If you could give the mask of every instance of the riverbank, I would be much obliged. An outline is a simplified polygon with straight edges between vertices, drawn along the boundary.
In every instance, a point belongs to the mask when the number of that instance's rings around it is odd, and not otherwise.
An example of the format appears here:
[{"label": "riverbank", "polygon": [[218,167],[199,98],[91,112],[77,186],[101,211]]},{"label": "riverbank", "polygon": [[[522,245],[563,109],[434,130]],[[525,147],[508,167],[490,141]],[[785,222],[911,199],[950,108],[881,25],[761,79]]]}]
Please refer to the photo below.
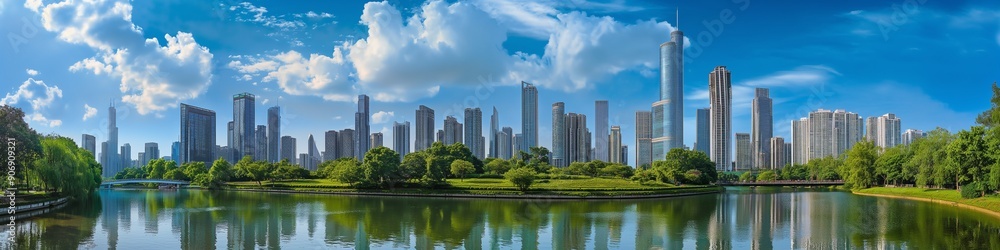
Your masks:
[{"label": "riverbank", "polygon": [[923,201],[955,206],[978,211],[1000,219],[1000,197],[991,196],[972,199],[966,199],[962,198],[959,192],[955,190],[930,189],[903,187],[890,188],[886,187],[876,187],[861,190],[853,191],[854,194],[869,196],[895,198]]}]

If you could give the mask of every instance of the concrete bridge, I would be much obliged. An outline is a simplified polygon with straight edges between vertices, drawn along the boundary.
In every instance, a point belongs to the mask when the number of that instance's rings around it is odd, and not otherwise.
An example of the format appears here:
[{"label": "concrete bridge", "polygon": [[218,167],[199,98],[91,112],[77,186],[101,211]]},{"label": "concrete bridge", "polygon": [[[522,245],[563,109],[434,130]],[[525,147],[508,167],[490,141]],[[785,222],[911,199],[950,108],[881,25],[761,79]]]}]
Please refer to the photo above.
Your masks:
[{"label": "concrete bridge", "polygon": [[148,183],[165,184],[170,185],[185,186],[190,185],[190,182],[186,181],[177,180],[159,179],[123,179],[119,180],[115,180],[105,181],[100,184],[104,188],[109,188],[114,185],[126,184],[139,183]]},{"label": "concrete bridge", "polygon": [[822,180],[818,181],[778,181],[756,182],[721,182],[717,185],[726,186],[830,186],[841,185],[845,184],[843,180],[835,180],[831,181],[827,180]]}]

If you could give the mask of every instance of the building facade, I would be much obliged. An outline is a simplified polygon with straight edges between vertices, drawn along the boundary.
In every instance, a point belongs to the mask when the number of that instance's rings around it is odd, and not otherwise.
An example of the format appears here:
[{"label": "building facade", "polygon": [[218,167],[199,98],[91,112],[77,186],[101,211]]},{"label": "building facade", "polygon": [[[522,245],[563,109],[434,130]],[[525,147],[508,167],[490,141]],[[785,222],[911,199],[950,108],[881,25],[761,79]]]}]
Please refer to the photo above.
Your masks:
[{"label": "building facade", "polygon": [[636,156],[635,161],[635,166],[637,169],[642,168],[650,168],[653,160],[652,143],[652,138],[653,134],[652,129],[652,113],[649,111],[636,111],[636,141],[635,152]]},{"label": "building facade", "polygon": [[521,84],[521,102],[522,114],[522,131],[523,140],[521,144],[519,144],[519,150],[526,152],[530,152],[530,148],[538,146],[538,90],[533,84],[522,81]]},{"label": "building facade", "polygon": [[355,114],[355,133],[356,133],[354,145],[355,157],[358,161],[363,161],[364,156],[370,148],[371,146],[369,139],[370,129],[369,116],[370,118],[369,101],[369,97],[366,95],[358,95],[358,110]]},{"label": "building facade", "polygon": [[480,108],[466,108],[464,111],[464,144],[468,147],[475,157],[480,159],[484,159],[486,155],[482,155],[480,148],[484,146],[481,136],[482,136],[482,112]]},{"label": "building facade", "polygon": [[754,98],[752,102],[751,124],[752,128],[751,132],[752,146],[752,155],[754,158],[754,164],[757,169],[774,169],[781,166],[773,166],[770,158],[771,138],[773,135],[773,104],[772,100],[769,96],[769,89],[765,88],[756,88]]},{"label": "building facade", "polygon": [[554,167],[564,167],[568,166],[566,155],[566,140],[567,136],[565,108],[565,104],[562,102],[557,102],[552,105],[552,135],[551,133],[552,141],[552,153],[551,162]]},{"label": "building facade", "polygon": [[709,75],[709,87],[710,115],[710,158],[715,164],[717,170],[723,171],[731,169],[730,162],[732,162],[731,149],[730,145],[732,136],[731,125],[731,102],[732,98],[731,87],[731,73],[727,70],[725,66],[717,66]]},{"label": "building facade", "polygon": [[770,151],[771,154],[770,159],[770,169],[781,169],[787,164],[786,157],[787,154],[785,145],[784,138],[780,137],[772,137],[769,143]]},{"label": "building facade", "polygon": [[683,60],[684,38],[683,33],[678,28],[670,33],[670,41],[661,44],[659,48],[660,56],[660,88],[659,101],[653,103],[652,109],[653,127],[654,135],[652,141],[653,159],[663,159],[670,149],[683,147],[683,75]]},{"label": "building facade", "polygon": [[324,146],[323,157],[324,161],[328,161],[335,160],[340,158],[339,153],[339,147],[338,132],[335,130],[329,130],[324,133]]},{"label": "building facade", "polygon": [[96,137],[92,135],[87,134],[83,134],[82,137],[81,141],[80,146],[89,152],[90,152],[91,156],[96,156],[97,151],[96,150]]},{"label": "building facade", "polygon": [[233,120],[234,124],[233,133],[233,141],[236,152],[237,158],[241,158],[246,155],[254,156],[256,143],[255,136],[255,95],[248,93],[241,93],[233,96]]},{"label": "building facade", "polygon": [[284,160],[288,160],[290,162],[297,162],[297,158],[296,158],[298,154],[296,148],[296,139],[290,136],[281,136],[281,153],[280,157]]},{"label": "building facade", "polygon": [[744,171],[749,170],[754,168],[753,164],[751,136],[747,133],[735,133],[736,145],[736,152],[735,171]]},{"label": "building facade", "polygon": [[710,108],[702,108],[696,110],[696,139],[693,146],[694,150],[701,152],[707,155],[710,155]]},{"label": "building facade", "polygon": [[178,163],[182,164],[190,162],[203,162],[206,166],[210,166],[216,158],[215,152],[216,142],[216,113],[211,110],[182,103],[180,106],[180,129],[179,158]]},{"label": "building facade", "polygon": [[406,154],[410,153],[410,122],[405,121],[402,123],[394,122],[393,127],[393,150],[399,154],[401,163]]},{"label": "building facade", "polygon": [[280,144],[281,140],[280,125],[281,121],[280,108],[279,106],[275,106],[268,109],[267,125],[268,131],[268,150],[267,157],[268,161],[273,162],[278,162],[280,159]]},{"label": "building facade", "polygon": [[610,146],[608,126],[608,100],[597,100],[595,103],[595,132],[594,130],[595,138],[594,140],[595,144],[595,160],[599,160],[607,162],[611,160],[612,155],[610,150],[614,150],[614,152],[618,152],[620,150]]},{"label": "building facade", "polygon": [[377,133],[373,133],[370,135],[371,147],[374,148],[380,147],[384,146],[383,141],[384,143],[384,137],[383,133],[379,132],[375,132]]},{"label": "building facade", "polygon": [[[608,136],[609,152],[610,162],[614,163],[625,164],[622,151],[622,138],[620,126],[611,126],[610,135]],[[600,150],[595,151],[599,154]]]},{"label": "building facade", "polygon": [[422,105],[420,105],[415,114],[415,136],[414,151],[422,151],[430,147],[435,140],[434,110]]}]

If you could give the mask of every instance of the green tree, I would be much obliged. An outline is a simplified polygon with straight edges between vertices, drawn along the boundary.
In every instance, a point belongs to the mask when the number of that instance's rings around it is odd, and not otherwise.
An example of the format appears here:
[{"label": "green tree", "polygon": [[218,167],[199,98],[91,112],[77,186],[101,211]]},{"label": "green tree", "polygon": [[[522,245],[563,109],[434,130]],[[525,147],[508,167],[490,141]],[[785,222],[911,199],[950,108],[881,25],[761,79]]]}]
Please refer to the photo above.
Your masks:
[{"label": "green tree", "polygon": [[992,160],[987,154],[988,147],[985,140],[986,132],[985,128],[981,126],[975,126],[968,130],[964,130],[957,133],[954,140],[945,149],[949,162],[948,166],[955,168],[950,172],[954,173],[956,189],[968,183],[977,183],[987,175],[988,166],[993,164]]},{"label": "green tree", "polygon": [[196,161],[192,162],[184,163],[181,167],[183,173],[187,178],[184,180],[191,180],[200,174],[209,172],[204,163],[205,162]]},{"label": "green tree", "polygon": [[271,170],[270,179],[275,180],[301,179],[308,178],[310,174],[309,171],[299,166],[291,164],[286,161],[275,163]]},{"label": "green tree", "polygon": [[756,181],[761,182],[769,182],[776,181],[778,176],[776,172],[771,170],[767,170],[762,172],[757,176]]},{"label": "green tree", "polygon": [[229,162],[220,157],[220,158],[214,161],[211,167],[208,172],[208,180],[212,186],[210,187],[216,187],[222,183],[230,181],[234,174],[232,167]]},{"label": "green tree", "polygon": [[624,178],[629,178],[635,173],[634,169],[628,166],[620,164],[609,164],[599,170],[601,176],[613,177]]},{"label": "green tree", "polygon": [[92,157],[86,156],[90,153],[78,147],[71,139],[57,136],[46,136],[40,140],[42,151],[33,164],[39,179],[46,187],[53,188],[59,192],[75,197],[84,197],[90,194],[99,184],[99,174],[98,165]]},{"label": "green tree", "polygon": [[426,174],[427,170],[427,154],[421,150],[417,152],[409,153],[404,156],[400,168],[401,177],[405,180],[418,180]]},{"label": "green tree", "polygon": [[163,179],[176,180],[189,180],[188,176],[180,169],[179,168],[175,168],[170,170],[163,174]]},{"label": "green tree", "polygon": [[938,127],[937,129],[930,131],[926,137],[915,140],[910,146],[914,156],[903,166],[906,168],[916,170],[915,181],[916,185],[922,187],[932,185],[943,186],[951,183],[955,179],[949,176],[950,172],[946,165],[947,155],[945,149],[952,139],[952,135],[948,131]]},{"label": "green tree", "polygon": [[[669,150],[663,161],[655,161],[652,168],[657,171],[660,180],[669,180],[675,182],[700,185],[712,183],[718,181],[718,173],[715,168],[715,166],[705,153],[696,151],[677,148]],[[688,179],[686,175],[690,170],[698,170],[699,174],[695,182]]]},{"label": "green tree", "polygon": [[572,162],[567,168],[569,173],[576,175],[583,175],[587,176],[594,177],[598,174],[598,169],[595,167],[603,166],[603,162],[595,161],[589,162]]},{"label": "green tree", "polygon": [[455,160],[451,165],[451,171],[450,171],[452,175],[457,176],[464,181],[464,178],[467,174],[475,172],[475,169],[471,162],[463,160]]},{"label": "green tree", "polygon": [[537,173],[533,169],[529,168],[522,168],[513,169],[504,174],[504,177],[514,185],[522,192],[526,192],[535,180]]},{"label": "green tree", "polygon": [[398,153],[384,146],[380,146],[370,150],[365,154],[362,166],[363,170],[363,181],[370,185],[391,188],[402,179],[399,175],[400,158]]},{"label": "green tree", "polygon": [[147,179],[162,179],[164,174],[167,170],[167,164],[165,160],[159,159],[152,159],[147,165],[149,168]]},{"label": "green tree", "polygon": [[257,182],[258,186],[262,186],[262,181],[271,179],[271,174],[273,171],[273,164],[263,161],[253,161],[252,156],[246,155],[239,161],[238,161],[234,167],[235,172],[239,175],[251,180]]},{"label": "green tree", "polygon": [[992,93],[991,104],[992,104],[991,108],[985,111],[979,115],[976,119],[976,123],[985,126],[989,127],[993,127],[1000,123],[1000,104],[1000,87],[998,87],[997,82],[994,82],[991,87]]},{"label": "green tree", "polygon": [[889,184],[890,182],[894,185],[899,185],[899,183],[905,181],[907,177],[905,174],[903,165],[909,160],[908,151],[904,145],[899,145],[885,150],[885,152],[875,161],[876,169],[876,179],[881,180],[883,184]]},{"label": "green tree", "polygon": [[[31,185],[28,181],[36,178],[25,178],[29,176],[37,176],[36,168],[30,168],[41,156],[43,152],[40,135],[26,123],[25,114],[20,108],[8,105],[0,105],[0,133],[7,142],[11,140],[15,142],[17,147],[15,164],[24,171],[15,171],[15,179],[25,185]],[[8,186],[9,182],[4,181],[0,182],[4,187]]]},{"label": "green tree", "polygon": [[355,185],[362,181],[363,177],[363,170],[360,165],[360,162],[353,158],[341,158],[345,160],[337,159],[337,164],[329,177],[329,178],[343,183],[347,183],[353,187],[358,187]]},{"label": "green tree", "polygon": [[757,179],[755,175],[750,171],[746,171],[748,172],[744,172],[739,178],[739,181],[744,182],[752,182],[756,180]]},{"label": "green tree", "polygon": [[485,165],[485,169],[486,173],[497,175],[502,175],[511,169],[509,162],[503,159],[494,159]]},{"label": "green tree", "polygon": [[450,169],[450,164],[453,160],[453,158],[450,154],[448,148],[442,143],[436,142],[424,152],[427,152],[426,163],[427,170],[422,178],[422,182],[427,186],[435,186],[443,183]]},{"label": "green tree", "polygon": [[875,173],[875,163],[879,156],[878,150],[872,141],[864,140],[855,144],[852,149],[846,152],[847,156],[844,166],[846,170],[844,177],[845,186],[855,189],[862,189],[870,187],[874,185],[876,180]]}]

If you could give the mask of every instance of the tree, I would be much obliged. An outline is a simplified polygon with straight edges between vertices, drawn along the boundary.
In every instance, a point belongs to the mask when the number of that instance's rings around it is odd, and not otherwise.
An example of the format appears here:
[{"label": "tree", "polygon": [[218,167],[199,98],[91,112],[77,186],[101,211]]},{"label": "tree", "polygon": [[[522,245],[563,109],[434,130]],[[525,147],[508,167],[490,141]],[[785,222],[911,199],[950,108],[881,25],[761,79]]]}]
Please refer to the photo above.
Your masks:
[{"label": "tree", "polygon": [[628,178],[632,176],[635,172],[631,167],[625,165],[619,164],[609,164],[600,169],[599,172],[601,176],[613,177],[624,178]]},{"label": "tree", "polygon": [[756,181],[761,182],[769,182],[776,181],[778,176],[776,172],[772,170],[768,170],[762,172],[757,176]]},{"label": "tree", "polygon": [[[17,147],[15,164],[20,167],[25,171],[15,171],[15,179],[19,180],[22,184],[26,184],[33,178],[24,178],[33,175],[37,175],[37,171],[29,167],[42,156],[42,151],[41,136],[25,122],[25,113],[19,108],[8,105],[0,105],[0,135],[6,137],[5,140],[13,140]],[[6,187],[9,183],[5,181],[1,183]]]},{"label": "tree", "polygon": [[427,170],[427,155],[424,151],[420,151],[404,155],[402,162],[400,166],[400,176],[404,181],[409,180],[418,180],[426,174]]},{"label": "tree", "polygon": [[744,182],[752,182],[756,180],[757,179],[755,175],[752,172],[748,171],[746,172],[745,172],[739,177],[739,181]]},{"label": "tree", "polygon": [[844,176],[845,186],[855,189],[861,189],[868,188],[874,185],[876,180],[875,173],[875,163],[879,156],[878,150],[872,141],[862,140],[854,145],[852,149],[848,150],[844,166],[846,170]]},{"label": "tree", "polygon": [[384,146],[380,146],[370,150],[365,154],[362,166],[363,170],[363,181],[365,184],[389,188],[394,187],[397,182],[402,178],[398,175],[400,162],[398,153]]},{"label": "tree", "polygon": [[200,174],[209,172],[205,166],[205,162],[195,161],[193,162],[184,163],[181,168],[185,177],[188,177],[184,180],[191,180]]},{"label": "tree", "polygon": [[908,151],[904,145],[896,145],[898,146],[887,149],[875,162],[876,168],[876,180],[882,180],[884,184],[892,183],[897,186],[900,182],[905,181],[906,177],[903,167],[904,163],[909,160]]},{"label": "tree", "polygon": [[981,126],[975,126],[968,130],[964,130],[957,133],[955,138],[945,149],[949,162],[948,166],[955,168],[950,172],[954,173],[956,189],[968,183],[977,183],[986,176],[988,168],[993,162],[987,154],[987,147],[985,139],[986,133],[985,128]]},{"label": "tree", "polygon": [[212,167],[208,170],[209,178],[210,182],[214,184],[221,184],[230,181],[233,176],[233,171],[232,167],[229,162],[220,157],[220,158],[213,162]]},{"label": "tree", "polygon": [[147,174],[147,179],[162,179],[164,174],[167,170],[167,164],[165,160],[159,159],[152,159],[147,165],[149,169],[148,176]]},{"label": "tree", "polygon": [[[658,172],[658,179],[662,181],[668,180],[677,183],[683,183],[701,185],[718,181],[718,173],[715,168],[715,166],[705,153],[692,150],[687,150],[680,148],[676,148],[670,150],[663,161],[657,161],[653,162],[653,169]],[[698,177],[693,181],[685,176],[691,170],[698,170]]]},{"label": "tree", "polygon": [[530,168],[522,168],[513,169],[504,174],[504,177],[514,185],[522,192],[526,192],[532,184],[535,179],[536,172]]},{"label": "tree", "polygon": [[427,170],[422,178],[422,182],[427,186],[434,186],[443,183],[450,169],[450,164],[454,158],[449,153],[448,148],[443,143],[435,142],[430,148],[426,149],[427,157],[425,158]]},{"label": "tree", "polygon": [[1000,104],[1000,87],[998,87],[997,82],[994,82],[991,87],[992,92],[993,94],[991,100],[992,105],[990,109],[985,111],[979,115],[976,119],[976,123],[985,126],[989,127],[993,127],[1000,123]]},{"label": "tree", "polygon": [[272,167],[270,175],[269,175],[271,180],[276,180],[299,179],[308,178],[310,174],[309,171],[299,166],[291,164],[287,161],[282,161],[277,163]]},{"label": "tree", "polygon": [[510,163],[508,161],[501,159],[494,159],[488,162],[485,166],[485,172],[489,174],[500,175],[504,174],[511,169]]},{"label": "tree", "polygon": [[237,174],[249,179],[257,182],[258,186],[262,186],[261,181],[271,179],[271,174],[273,170],[273,164],[263,161],[253,161],[251,155],[245,155],[234,167],[235,171]]},{"label": "tree", "polygon": [[576,175],[583,175],[593,177],[597,176],[598,170],[596,167],[601,166],[603,167],[603,162],[597,161],[593,161],[589,162],[571,162],[567,169],[568,169],[569,173]]},{"label": "tree", "polygon": [[949,170],[945,167],[947,156],[945,149],[952,139],[952,135],[946,129],[939,128],[930,131],[926,137],[915,140],[910,146],[914,156],[904,165],[905,168],[914,169],[916,173],[915,178],[916,185],[921,187],[930,185],[943,186],[951,183],[954,179],[949,176]]},{"label": "tree", "polygon": [[189,180],[188,176],[180,169],[179,168],[175,168],[170,170],[163,174],[163,179],[176,180]]},{"label": "tree", "polygon": [[90,194],[99,184],[100,179],[98,165],[87,151],[78,147],[71,139],[57,136],[46,136],[40,140],[42,150],[40,155],[33,164],[38,179],[48,188],[53,188],[62,193],[75,197],[83,197]]},{"label": "tree", "polygon": [[344,183],[349,183],[347,184],[353,187],[357,186],[354,184],[361,182],[363,175],[363,171],[361,167],[359,162],[354,158],[342,158],[343,160],[338,159],[337,164],[329,177],[334,180]]},{"label": "tree", "polygon": [[451,174],[458,177],[464,181],[464,176],[475,171],[475,169],[471,162],[463,160],[455,160],[451,165]]}]

